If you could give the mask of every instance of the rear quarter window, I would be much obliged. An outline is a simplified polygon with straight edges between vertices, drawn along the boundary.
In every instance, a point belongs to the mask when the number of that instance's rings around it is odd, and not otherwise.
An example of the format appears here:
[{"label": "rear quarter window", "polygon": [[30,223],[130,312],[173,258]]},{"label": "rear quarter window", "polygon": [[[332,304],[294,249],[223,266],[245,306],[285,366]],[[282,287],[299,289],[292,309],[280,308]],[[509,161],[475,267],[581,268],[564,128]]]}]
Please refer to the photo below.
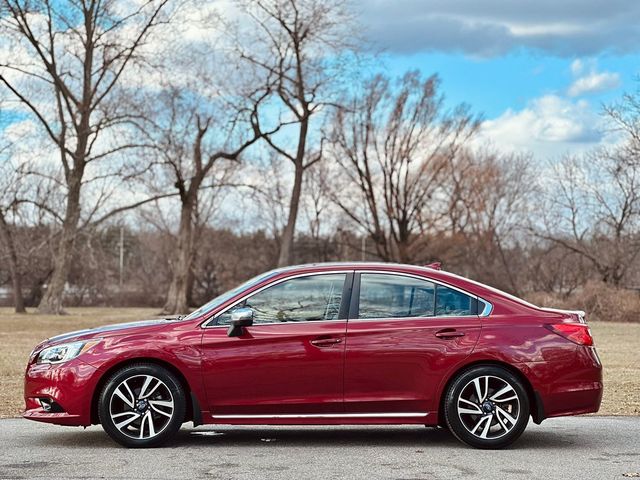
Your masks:
[{"label": "rear quarter window", "polygon": [[436,297],[435,316],[456,316],[477,315],[478,311],[478,303],[476,299],[461,292],[445,286],[438,285],[436,291]]}]

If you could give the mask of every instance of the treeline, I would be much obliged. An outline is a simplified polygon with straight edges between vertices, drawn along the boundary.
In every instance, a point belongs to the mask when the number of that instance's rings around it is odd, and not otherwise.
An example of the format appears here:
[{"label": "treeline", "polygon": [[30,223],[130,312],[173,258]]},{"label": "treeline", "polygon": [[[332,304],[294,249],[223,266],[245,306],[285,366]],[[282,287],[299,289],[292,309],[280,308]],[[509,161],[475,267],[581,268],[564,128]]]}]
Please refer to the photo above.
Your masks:
[{"label": "treeline", "polygon": [[32,304],[42,313],[64,313],[64,304],[153,305],[168,313],[182,313],[243,280],[269,268],[303,262],[362,259],[414,263],[442,261],[446,268],[523,296],[542,291],[566,298],[593,281],[615,289],[638,287],[637,268],[640,247],[640,96],[629,94],[603,112],[605,127],[617,133],[614,146],[550,161],[479,145],[478,134],[482,118],[467,105],[449,106],[442,95],[438,77],[409,72],[397,79],[373,72],[369,50],[358,37],[358,19],[342,0],[236,0],[221,10],[203,1],[150,0],[141,4],[120,1],[52,2],[0,0],[0,41],[4,47],[0,64],[0,242],[2,249],[0,280],[11,292],[17,312]]},{"label": "treeline", "polygon": [[[556,244],[545,240],[511,243],[502,249],[491,238],[441,233],[424,240],[426,250],[410,262],[420,264],[436,260],[443,262],[445,269],[470,277],[543,304],[560,304],[587,309],[603,318],[636,322],[638,304],[637,293],[631,286],[640,284],[638,261],[631,265],[622,290],[618,295],[616,286],[606,284],[587,259]],[[167,259],[174,257],[175,237],[155,230],[140,231],[128,226],[113,225],[93,231],[78,237],[64,299],[67,306],[141,306],[163,308],[173,274],[173,265]],[[198,235],[197,252],[190,270],[187,304],[190,308],[198,306],[249,278],[277,266],[279,251],[278,240],[263,230],[244,234],[232,231],[206,227]],[[343,261],[380,261],[372,238],[358,235],[350,231],[339,228],[330,236],[314,236],[310,233],[296,235],[293,251],[294,263]],[[53,260],[46,245],[52,233],[48,228],[27,227],[15,229],[12,233],[18,241],[18,262],[22,269],[24,304],[28,307],[38,307],[53,267]],[[1,269],[0,284],[7,288],[12,284],[9,270]],[[13,305],[13,295],[2,297],[2,305]]]}]

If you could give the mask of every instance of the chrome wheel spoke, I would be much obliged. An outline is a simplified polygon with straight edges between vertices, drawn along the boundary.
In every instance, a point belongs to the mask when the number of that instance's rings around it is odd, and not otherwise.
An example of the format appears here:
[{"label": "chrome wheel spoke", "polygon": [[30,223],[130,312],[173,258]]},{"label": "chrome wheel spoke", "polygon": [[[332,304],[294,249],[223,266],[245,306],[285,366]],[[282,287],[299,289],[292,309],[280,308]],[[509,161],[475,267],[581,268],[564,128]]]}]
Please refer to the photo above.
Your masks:
[{"label": "chrome wheel spoke", "polygon": [[[502,403],[517,399],[517,395],[515,391],[512,386],[507,384],[507,385],[497,392],[492,395],[489,399],[493,401]],[[509,397],[503,398],[501,397],[504,395],[508,393],[513,393]]]},{"label": "chrome wheel spoke", "polygon": [[512,416],[507,412],[498,406],[496,408],[496,413],[497,415],[501,415],[505,418],[513,425],[515,425],[517,421],[517,419]]},{"label": "chrome wheel spoke", "polygon": [[167,417],[170,418],[172,417],[171,413],[168,413],[161,410],[151,403],[151,409],[157,413]]},{"label": "chrome wheel spoke", "polygon": [[[147,376],[139,394],[139,399],[144,399],[150,397],[162,383],[161,381],[150,376]],[[155,384],[151,390],[147,392],[147,389],[153,380],[157,380]]]},{"label": "chrome wheel spoke", "polygon": [[487,418],[487,422],[486,420],[485,426],[480,436],[486,439],[490,428],[492,423],[493,415],[488,415]]},{"label": "chrome wheel spoke", "polygon": [[484,413],[478,408],[474,409],[476,410],[470,409],[468,409],[463,407],[459,407],[458,410],[458,412],[462,414],[477,415],[481,415]]},{"label": "chrome wheel spoke", "polygon": [[152,437],[156,435],[152,415],[150,411],[146,411],[148,412],[143,416],[140,428],[139,437],[140,439],[145,438],[144,431],[145,433],[145,424],[147,425],[147,429],[149,433],[148,437]]},{"label": "chrome wheel spoke", "polygon": [[151,400],[149,402],[151,406],[155,406],[155,407],[159,406],[166,407],[173,409],[173,401],[172,401]]},{"label": "chrome wheel spoke", "polygon": [[471,433],[476,434],[476,433],[484,422],[490,424],[490,417],[485,415],[480,418],[471,432]]},{"label": "chrome wheel spoke", "polygon": [[153,416],[150,410],[147,414],[149,428],[149,432],[150,436],[155,436],[156,434],[154,426],[154,423]]},{"label": "chrome wheel spoke", "polygon": [[497,411],[495,415],[495,416],[503,431],[507,432],[510,430],[503,421],[500,417],[500,415]]},{"label": "chrome wheel spoke", "polygon": [[140,414],[136,412],[130,412],[123,412],[119,414],[113,415],[112,414],[112,419],[116,418],[121,416],[128,415],[128,418],[118,423],[114,423],[117,429],[121,430],[139,418],[140,418]]},{"label": "chrome wheel spoke", "polygon": [[474,378],[473,381],[473,385],[476,389],[476,397],[480,403],[483,400],[482,395],[482,390],[480,387],[480,379],[478,378]]},{"label": "chrome wheel spoke", "polygon": [[473,380],[474,385],[477,399],[478,402],[483,402],[487,398],[489,391],[489,379],[488,375],[483,377],[478,377]]},{"label": "chrome wheel spoke", "polygon": [[[134,408],[135,397],[131,391],[126,381],[125,380],[114,392],[121,400],[131,408]],[[121,388],[122,386],[126,390],[126,394],[122,392]]]},{"label": "chrome wheel spoke", "polygon": [[478,415],[482,415],[483,413],[479,406],[472,402],[463,398],[459,398],[458,405],[458,412],[460,413]]},{"label": "chrome wheel spoke", "polygon": [[154,378],[148,375],[147,375],[142,386],[138,395],[138,399],[144,399],[146,390],[153,379]]}]

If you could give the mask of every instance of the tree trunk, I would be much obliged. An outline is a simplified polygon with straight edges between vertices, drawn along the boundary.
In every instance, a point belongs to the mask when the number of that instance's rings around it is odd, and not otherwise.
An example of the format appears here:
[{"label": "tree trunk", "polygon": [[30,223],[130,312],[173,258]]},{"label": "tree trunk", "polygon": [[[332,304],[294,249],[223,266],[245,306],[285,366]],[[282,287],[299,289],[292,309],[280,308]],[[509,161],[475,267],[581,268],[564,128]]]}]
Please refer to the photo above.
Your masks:
[{"label": "tree trunk", "polygon": [[304,161],[309,123],[309,118],[307,115],[301,122],[298,140],[298,144],[294,163],[295,169],[294,183],[290,201],[287,224],[283,232],[280,247],[278,266],[281,267],[291,265],[293,258],[292,254],[296,224],[302,187],[303,174],[305,169]]},{"label": "tree trunk", "polygon": [[194,203],[188,200],[183,203],[181,210],[180,229],[179,227],[178,238],[173,263],[173,271],[172,278],[163,312],[167,314],[182,314],[187,313],[189,307],[188,302],[190,278],[190,271],[192,267],[194,253],[192,217],[193,213]]},{"label": "tree trunk", "polygon": [[54,262],[53,271],[45,292],[38,307],[38,313],[45,314],[64,314],[63,303],[64,288],[69,274],[80,214],[80,195],[82,176],[82,170],[73,170],[68,182],[69,188],[64,222],[58,247]]},{"label": "tree trunk", "polygon": [[279,267],[291,265],[293,258],[292,254],[295,230],[295,226],[297,218],[301,193],[303,175],[304,169],[301,163],[296,163],[295,168],[295,172],[294,183],[290,200],[288,220],[282,235],[278,263]]},{"label": "tree trunk", "polygon": [[17,257],[14,240],[8,225],[7,224],[3,212],[0,212],[0,240],[4,243],[8,253],[8,265],[12,281],[13,294],[14,298],[15,313],[26,313],[22,289],[22,279],[19,269]]}]

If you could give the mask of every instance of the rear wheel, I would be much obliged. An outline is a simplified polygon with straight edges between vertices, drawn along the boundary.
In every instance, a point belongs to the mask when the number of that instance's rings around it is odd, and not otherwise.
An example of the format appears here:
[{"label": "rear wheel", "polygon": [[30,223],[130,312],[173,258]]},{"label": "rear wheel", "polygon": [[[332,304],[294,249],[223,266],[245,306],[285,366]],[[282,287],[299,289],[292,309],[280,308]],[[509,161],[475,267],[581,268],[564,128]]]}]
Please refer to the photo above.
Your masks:
[{"label": "rear wheel", "polygon": [[528,422],[529,414],[529,399],[522,382],[510,372],[497,366],[478,366],[464,372],[455,379],[448,390],[445,399],[445,420],[450,431],[460,440],[476,448],[502,448],[512,443],[522,434]]},{"label": "rear wheel", "polygon": [[186,404],[184,390],[176,377],[164,368],[153,364],[136,364],[124,368],[110,377],[106,383],[100,395],[98,407],[100,422],[107,434],[117,442],[128,447],[151,447],[160,445],[170,439],[179,429],[184,420]]}]

